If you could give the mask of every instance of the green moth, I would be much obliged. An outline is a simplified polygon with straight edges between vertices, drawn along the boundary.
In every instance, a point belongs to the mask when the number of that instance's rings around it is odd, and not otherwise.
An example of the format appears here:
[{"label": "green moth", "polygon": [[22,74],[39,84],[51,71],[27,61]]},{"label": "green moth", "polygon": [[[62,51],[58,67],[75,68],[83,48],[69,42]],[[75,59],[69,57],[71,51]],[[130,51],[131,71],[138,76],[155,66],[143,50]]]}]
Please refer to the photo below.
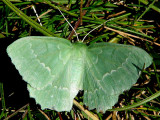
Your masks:
[{"label": "green moth", "polygon": [[19,39],[7,47],[7,52],[13,63],[23,78],[28,84],[28,88],[31,97],[35,98],[36,102],[41,105],[42,109],[48,108],[53,109],[57,111],[70,111],[72,107],[74,98],[80,90],[84,90],[84,103],[90,110],[95,108],[99,111],[105,112],[107,109],[111,109],[114,104],[118,101],[118,96],[125,90],[130,89],[132,85],[136,82],[140,75],[141,71],[144,67],[146,68],[151,65],[152,61],[152,57],[146,52],[142,49],[134,46],[112,43],[107,43],[103,42],[99,43],[95,43],[88,46],[82,42],[72,43],[66,39],[54,37],[48,37],[32,36],[30,37],[26,37]]}]

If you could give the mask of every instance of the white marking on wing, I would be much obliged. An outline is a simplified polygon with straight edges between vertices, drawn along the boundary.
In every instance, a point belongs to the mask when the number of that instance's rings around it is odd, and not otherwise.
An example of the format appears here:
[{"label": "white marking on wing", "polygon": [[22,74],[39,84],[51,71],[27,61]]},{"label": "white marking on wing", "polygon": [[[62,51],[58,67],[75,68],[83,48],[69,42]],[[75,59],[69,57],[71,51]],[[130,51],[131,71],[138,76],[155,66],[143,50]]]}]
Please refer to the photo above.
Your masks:
[{"label": "white marking on wing", "polygon": [[57,47],[60,51],[60,47],[58,43]]},{"label": "white marking on wing", "polygon": [[69,88],[60,86],[54,86],[56,85],[52,86],[56,89],[63,90],[67,91],[65,90],[69,91]]},{"label": "white marking on wing", "polygon": [[103,52],[102,50],[102,48],[98,54],[97,53],[96,59],[94,63],[97,64],[98,63],[98,59],[99,55]]},{"label": "white marking on wing", "polygon": [[120,66],[116,69],[115,70],[111,70],[111,71],[104,74],[102,78],[103,81],[104,79],[104,78],[108,76],[109,75],[110,75],[115,72],[119,70],[121,68],[123,68],[124,64],[126,64],[128,60],[131,53],[131,51],[125,61],[120,65],[122,66]]},{"label": "white marking on wing", "polygon": [[58,56],[61,61],[62,61],[63,65],[65,65],[66,64],[64,59],[62,57],[61,49],[58,43],[57,47],[59,51],[59,56]]},{"label": "white marking on wing", "polygon": [[32,49],[32,45],[33,44],[29,43],[30,49],[35,58],[42,67],[43,65],[43,69],[44,67],[49,73],[50,74],[51,74],[51,70],[49,66],[48,66],[43,62],[40,61],[40,58],[39,60],[37,56],[39,56],[35,53],[33,47]]}]

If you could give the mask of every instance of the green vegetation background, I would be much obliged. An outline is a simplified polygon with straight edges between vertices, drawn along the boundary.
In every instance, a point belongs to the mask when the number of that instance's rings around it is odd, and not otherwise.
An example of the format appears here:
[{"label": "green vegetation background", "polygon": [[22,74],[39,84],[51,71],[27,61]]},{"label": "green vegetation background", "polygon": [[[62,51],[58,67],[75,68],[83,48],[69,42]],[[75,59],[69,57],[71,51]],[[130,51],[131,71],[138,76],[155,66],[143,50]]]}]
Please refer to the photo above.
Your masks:
[{"label": "green vegetation background", "polygon": [[[69,119],[74,119],[78,120],[85,119],[94,119],[91,115],[95,115],[96,118],[101,120],[108,119],[160,119],[160,100],[158,96],[160,95],[160,37],[160,1],[152,0],[125,0],[121,1],[117,0],[83,0],[83,5],[81,5],[82,0],[56,0],[51,1],[47,0],[22,1],[18,0],[0,0],[0,57],[1,63],[0,94],[0,119],[14,119],[12,120],[21,119],[27,120],[42,119],[54,119],[58,120]],[[76,36],[74,34],[70,34],[72,30],[58,10],[56,6],[58,6],[68,20],[76,30],[81,40],[90,30],[103,23],[110,18],[111,20],[101,27],[93,31],[85,40],[86,43],[90,42],[91,43],[104,41],[105,42],[111,42],[134,45],[140,47],[148,52],[153,58],[153,64],[148,69],[144,70],[138,81],[129,91],[125,91],[124,94],[120,95],[118,103],[112,108],[120,108],[124,107],[124,109],[115,109],[105,112],[104,114],[95,112],[96,110],[89,111],[89,114],[84,111],[75,104],[70,112],[64,112],[58,113],[52,110],[41,110],[39,105],[36,105],[34,99],[30,98],[26,87],[26,83],[24,82],[12,63],[6,52],[7,46],[20,37],[31,36],[51,36],[62,37],[71,40],[76,40]],[[75,99],[83,106],[83,92],[81,91]],[[82,8],[84,15],[80,14],[80,8]],[[37,18],[36,14],[38,14],[40,21]],[[83,24],[79,24],[81,19]],[[132,104],[137,103],[139,104]]]}]

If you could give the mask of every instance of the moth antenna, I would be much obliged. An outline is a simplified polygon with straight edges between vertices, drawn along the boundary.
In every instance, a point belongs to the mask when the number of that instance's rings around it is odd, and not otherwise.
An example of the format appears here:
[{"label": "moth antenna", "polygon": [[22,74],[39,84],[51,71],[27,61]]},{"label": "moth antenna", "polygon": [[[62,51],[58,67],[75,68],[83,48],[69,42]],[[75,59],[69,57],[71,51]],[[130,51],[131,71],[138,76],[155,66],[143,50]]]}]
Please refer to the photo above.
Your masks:
[{"label": "moth antenna", "polygon": [[87,33],[82,40],[83,43],[85,39],[91,32],[92,32],[96,29],[103,25],[107,22],[112,20],[112,18],[99,25],[98,26]]},{"label": "moth antenna", "polygon": [[80,41],[77,33],[73,27],[66,18],[58,7],[56,6],[59,11],[64,18],[67,22],[69,25],[73,30],[77,38],[77,41]]}]

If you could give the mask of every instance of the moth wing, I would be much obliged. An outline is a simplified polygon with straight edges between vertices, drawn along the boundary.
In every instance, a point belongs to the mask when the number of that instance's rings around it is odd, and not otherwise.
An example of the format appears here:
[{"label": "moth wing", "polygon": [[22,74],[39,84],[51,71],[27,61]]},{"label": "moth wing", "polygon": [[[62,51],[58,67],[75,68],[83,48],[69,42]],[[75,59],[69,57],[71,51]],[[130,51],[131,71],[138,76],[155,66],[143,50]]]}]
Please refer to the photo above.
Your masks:
[{"label": "moth wing", "polygon": [[36,102],[40,104],[42,108],[43,109],[47,108],[52,109],[54,109],[58,111],[67,111],[71,110],[73,104],[73,100],[76,95],[77,95],[78,91],[82,88],[78,79],[75,79],[75,76],[77,76],[81,74],[78,74],[72,75],[74,67],[74,65],[78,65],[75,62],[73,66],[73,62],[72,58],[74,57],[73,49],[73,45],[70,42],[65,39],[54,37],[37,37],[31,36],[33,37],[25,37],[18,40],[11,44],[7,49],[8,54],[11,58],[13,63],[20,73],[25,81],[28,83],[28,89],[30,93],[30,96],[35,98]]},{"label": "moth wing", "polygon": [[90,108],[88,109],[92,109],[96,108],[99,112],[100,110],[104,112],[108,109],[111,109],[114,104],[118,101],[118,96],[125,90],[126,90],[130,89],[133,84],[135,84],[140,75],[141,71],[145,65],[145,67],[146,68],[147,67],[152,63],[152,59],[149,54],[142,49],[132,46],[119,44],[111,43],[97,43],[89,46],[88,51],[86,54],[87,58],[86,61],[85,75],[85,79],[83,83],[84,95],[84,103]]}]

